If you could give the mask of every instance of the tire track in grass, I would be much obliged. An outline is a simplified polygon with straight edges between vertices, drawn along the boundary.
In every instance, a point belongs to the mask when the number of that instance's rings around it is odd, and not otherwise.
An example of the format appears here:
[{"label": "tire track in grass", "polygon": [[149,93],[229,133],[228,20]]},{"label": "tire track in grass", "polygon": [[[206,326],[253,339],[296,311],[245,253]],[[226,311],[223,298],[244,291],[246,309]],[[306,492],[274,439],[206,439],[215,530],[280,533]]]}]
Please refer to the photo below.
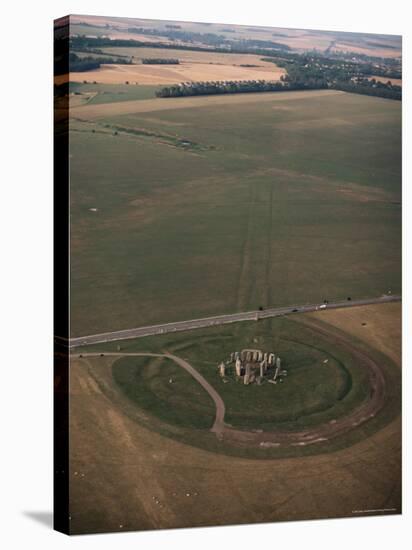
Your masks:
[{"label": "tire track in grass", "polygon": [[242,250],[240,271],[238,283],[237,298],[237,310],[240,311],[247,309],[249,302],[251,279],[251,257],[253,244],[254,224],[254,214],[256,206],[257,191],[257,187],[253,181],[249,184],[249,201],[247,225],[246,233]]},{"label": "tire track in grass", "polygon": [[261,305],[270,306],[271,302],[271,279],[272,245],[273,216],[273,184],[271,181],[269,184],[269,218],[268,222],[267,243],[266,275],[266,278],[265,303]]},{"label": "tire track in grass", "polygon": [[250,275],[250,291],[246,308],[258,310],[259,307],[267,307],[270,303],[271,286],[270,282],[271,272],[271,257],[273,202],[273,188],[271,182],[269,186],[255,182],[257,196],[254,209],[252,213],[253,225],[250,261],[252,268]]}]

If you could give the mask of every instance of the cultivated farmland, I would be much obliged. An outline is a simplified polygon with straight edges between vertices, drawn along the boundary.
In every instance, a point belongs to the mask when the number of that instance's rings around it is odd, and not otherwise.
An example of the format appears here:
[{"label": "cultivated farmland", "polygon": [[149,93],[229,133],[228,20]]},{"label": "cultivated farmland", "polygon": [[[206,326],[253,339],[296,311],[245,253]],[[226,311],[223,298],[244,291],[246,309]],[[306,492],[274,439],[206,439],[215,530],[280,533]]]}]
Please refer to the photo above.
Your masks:
[{"label": "cultivated farmland", "polygon": [[[93,71],[88,71],[86,76],[88,80],[97,82],[101,84],[123,84],[127,81],[132,84],[149,85],[164,85],[190,81],[227,80],[277,80],[286,72],[270,63],[254,67],[244,67],[233,64],[229,65],[206,63],[194,63],[186,62],[175,66],[167,65],[163,66],[138,64],[126,65],[107,64]],[[74,82],[83,82],[86,75],[82,72],[71,72],[70,79]],[[55,81],[59,83],[59,78]],[[64,81],[64,77],[60,80]]]},{"label": "cultivated farmland", "polygon": [[[391,35],[376,35],[364,33],[351,33],[335,31],[320,31],[311,29],[296,29],[234,25],[225,25],[214,23],[203,23],[183,22],[163,21],[123,18],[110,18],[91,16],[71,16],[71,34],[84,34],[88,36],[106,36],[112,39],[133,39],[137,41],[165,43],[170,46],[176,43],[167,37],[167,30],[170,24],[181,31],[200,33],[212,33],[217,34],[227,39],[252,40],[269,40],[301,52],[315,49],[336,52],[358,52],[364,55],[391,57],[399,57],[401,53],[401,41],[399,36]],[[137,27],[143,29],[143,33],[136,32],[128,33],[129,27]],[[176,42],[183,44],[191,44],[182,39]],[[147,34],[146,30],[151,30],[153,34]]]}]

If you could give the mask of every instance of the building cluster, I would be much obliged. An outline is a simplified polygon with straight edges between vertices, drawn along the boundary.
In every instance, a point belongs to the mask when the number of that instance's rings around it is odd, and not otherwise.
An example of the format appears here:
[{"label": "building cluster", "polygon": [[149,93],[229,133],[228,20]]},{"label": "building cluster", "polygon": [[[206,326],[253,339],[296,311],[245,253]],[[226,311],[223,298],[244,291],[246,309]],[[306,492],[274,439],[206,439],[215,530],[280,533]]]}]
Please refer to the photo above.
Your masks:
[{"label": "building cluster", "polygon": [[232,352],[228,360],[223,361],[219,364],[218,369],[220,375],[224,381],[229,377],[233,376],[238,380],[242,380],[245,385],[255,383],[259,385],[265,381],[275,384],[282,381],[283,377],[287,375],[286,370],[281,370],[281,358],[272,352],[265,352],[255,349],[244,349],[241,351]]}]

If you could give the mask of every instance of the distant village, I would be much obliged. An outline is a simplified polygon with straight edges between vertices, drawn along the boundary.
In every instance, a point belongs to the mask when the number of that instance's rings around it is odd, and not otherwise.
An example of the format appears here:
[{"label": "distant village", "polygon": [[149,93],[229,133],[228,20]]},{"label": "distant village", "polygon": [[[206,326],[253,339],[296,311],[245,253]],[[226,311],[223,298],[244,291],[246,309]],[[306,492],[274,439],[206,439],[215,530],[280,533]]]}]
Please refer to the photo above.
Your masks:
[{"label": "distant village", "polygon": [[265,352],[255,349],[244,349],[240,352],[236,351],[231,353],[229,359],[220,363],[218,367],[218,372],[223,381],[227,383],[231,378],[237,381],[242,381],[244,385],[255,384],[260,385],[265,382],[275,384],[283,382],[283,378],[287,375],[287,371],[281,368],[281,358],[273,352]]}]

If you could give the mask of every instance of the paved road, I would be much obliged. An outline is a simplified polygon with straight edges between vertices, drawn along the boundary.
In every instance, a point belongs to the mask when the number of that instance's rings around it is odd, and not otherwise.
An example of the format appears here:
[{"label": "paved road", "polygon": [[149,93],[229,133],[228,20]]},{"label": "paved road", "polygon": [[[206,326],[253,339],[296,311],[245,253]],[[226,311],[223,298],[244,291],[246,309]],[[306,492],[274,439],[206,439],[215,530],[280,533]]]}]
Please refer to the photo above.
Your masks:
[{"label": "paved road", "polygon": [[[145,352],[137,352],[121,353],[105,352],[103,356],[116,357],[135,356],[162,357],[169,358],[189,373],[207,392],[214,401],[216,409],[215,416],[215,420],[211,430],[218,438],[223,433],[224,427],[225,406],[222,399],[218,393],[200,373],[185,360],[168,352],[162,354]],[[82,353],[82,358],[95,357],[101,357],[102,353]]]},{"label": "paved road", "polygon": [[[86,336],[73,338],[70,339],[69,348],[73,347],[142,337],[147,336],[188,330],[232,323],[242,321],[247,321],[268,318],[285,315],[310,312],[323,308],[322,303],[273,308],[269,308],[262,311],[257,311],[243,312],[197,319],[129,329]],[[402,298],[396,295],[384,295],[377,298],[328,303],[324,309],[334,309],[398,301]]]}]

